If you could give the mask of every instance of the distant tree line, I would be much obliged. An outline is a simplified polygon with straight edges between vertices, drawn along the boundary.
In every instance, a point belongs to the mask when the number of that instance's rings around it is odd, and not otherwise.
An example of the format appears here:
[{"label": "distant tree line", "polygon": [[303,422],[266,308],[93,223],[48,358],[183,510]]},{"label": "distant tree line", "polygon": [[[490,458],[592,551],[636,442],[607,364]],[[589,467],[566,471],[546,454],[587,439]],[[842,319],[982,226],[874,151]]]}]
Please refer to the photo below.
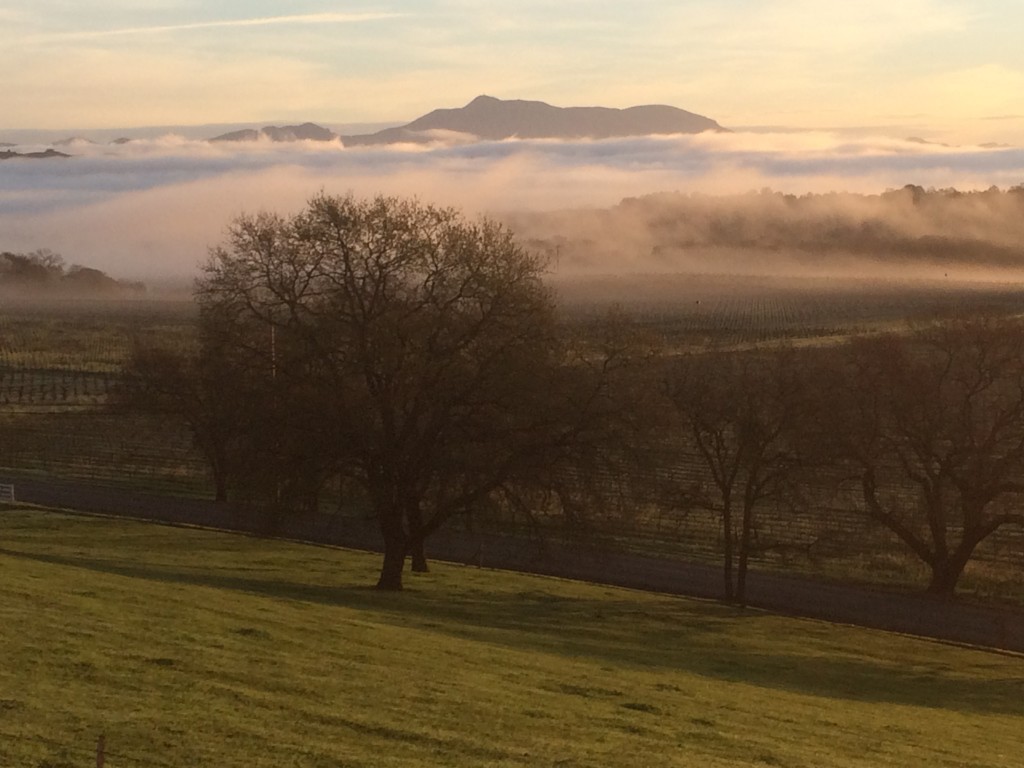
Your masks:
[{"label": "distant tree line", "polygon": [[123,401],[131,406],[184,419],[212,470],[218,499],[262,512],[270,524],[318,508],[327,487],[339,489],[343,503],[367,508],[379,523],[386,549],[378,587],[401,589],[404,564],[426,569],[425,542],[446,523],[503,514],[559,520],[570,529],[603,517],[708,509],[719,519],[725,594],[743,603],[758,517],[766,507],[796,512],[821,502],[822,489],[854,495],[862,515],[889,530],[930,569],[929,591],[950,595],[978,545],[1001,526],[1024,524],[1014,503],[1024,491],[1024,324],[1015,319],[965,318],[813,348],[679,351],[616,312],[598,322],[567,323],[543,282],[544,263],[492,221],[468,222],[455,212],[393,198],[321,197],[290,219],[267,214],[235,220],[227,244],[213,251],[198,286],[199,344],[194,351],[139,346],[127,365]]},{"label": "distant tree line", "polygon": [[0,291],[12,291],[37,295],[110,295],[143,294],[146,289],[144,283],[114,279],[98,269],[74,264],[67,266],[62,256],[47,249],[40,249],[29,253],[0,252]]},{"label": "distant tree line", "polygon": [[562,268],[600,268],[609,257],[616,256],[618,265],[635,259],[647,268],[668,269],[685,261],[687,254],[713,248],[720,263],[752,250],[779,256],[796,255],[813,267],[852,256],[889,264],[1012,267],[1024,262],[1024,184],[1002,190],[994,186],[986,190],[927,189],[911,184],[879,194],[831,193],[794,195],[768,189],[739,195],[715,196],[693,193],[661,193],[626,199],[608,209],[510,214],[509,222],[531,247],[557,255]]}]

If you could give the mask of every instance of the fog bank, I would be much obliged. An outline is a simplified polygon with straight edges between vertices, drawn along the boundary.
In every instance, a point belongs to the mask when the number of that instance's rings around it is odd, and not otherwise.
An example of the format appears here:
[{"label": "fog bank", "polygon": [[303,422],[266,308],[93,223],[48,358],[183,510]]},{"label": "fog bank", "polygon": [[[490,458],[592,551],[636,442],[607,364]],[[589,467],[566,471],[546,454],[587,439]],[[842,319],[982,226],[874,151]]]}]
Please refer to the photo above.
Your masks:
[{"label": "fog bank", "polygon": [[[911,183],[926,187],[980,190],[994,185],[1005,189],[1024,180],[1024,150],[1013,148],[961,148],[884,138],[853,138],[827,133],[738,133],[584,141],[513,141],[347,149],[338,142],[212,144],[172,135],[115,145],[79,141],[60,148],[74,156],[66,159],[2,161],[0,169],[0,250],[21,251],[48,248],[119,277],[148,280],[187,277],[223,237],[227,224],[241,212],[298,210],[316,192],[413,195],[430,202],[463,208],[468,214],[491,213],[507,218],[525,237],[556,248],[566,264],[587,270],[686,269],[709,271],[722,254],[698,255],[701,248],[748,250],[749,242],[710,242],[692,220],[672,225],[670,243],[654,238],[647,216],[618,205],[623,199],[663,192],[739,195],[765,187],[799,195],[837,191],[872,195]],[[941,233],[908,209],[886,218],[867,203],[848,195],[835,210],[824,204],[801,208],[799,215],[774,202],[758,220],[766,222],[779,214],[802,220],[839,215],[853,227],[862,218],[880,221],[896,239],[934,235],[985,239],[1009,247],[1020,232],[992,224],[1004,214],[972,201],[962,213],[943,219]],[[601,249],[580,246],[570,255],[554,242],[559,239],[600,243]],[[783,247],[761,231],[750,234],[762,247]],[[682,243],[691,252],[681,261],[665,256]],[[730,222],[705,211],[703,220],[728,229]],[[614,207],[610,217],[577,209]]]}]

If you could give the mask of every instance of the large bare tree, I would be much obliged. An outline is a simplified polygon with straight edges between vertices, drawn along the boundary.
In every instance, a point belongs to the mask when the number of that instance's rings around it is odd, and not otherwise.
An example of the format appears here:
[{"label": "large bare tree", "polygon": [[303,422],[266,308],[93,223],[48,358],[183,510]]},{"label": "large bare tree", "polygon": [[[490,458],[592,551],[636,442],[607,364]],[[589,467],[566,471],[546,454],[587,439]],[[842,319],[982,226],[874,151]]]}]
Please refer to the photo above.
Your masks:
[{"label": "large bare tree", "polygon": [[423,540],[454,516],[465,514],[508,485],[549,467],[585,424],[584,410],[598,390],[581,387],[565,357],[555,324],[553,300],[542,281],[544,263],[518,246],[507,229],[489,220],[470,222],[454,211],[385,196],[369,200],[319,195],[292,218],[266,214],[237,218],[225,245],[213,251],[197,288],[202,314],[220,328],[219,344],[263,347],[263,369],[288,382],[283,391],[313,398],[318,403],[317,446],[336,461],[338,470],[361,485],[379,521],[386,550],[378,587],[400,590],[406,557],[424,568]]}]

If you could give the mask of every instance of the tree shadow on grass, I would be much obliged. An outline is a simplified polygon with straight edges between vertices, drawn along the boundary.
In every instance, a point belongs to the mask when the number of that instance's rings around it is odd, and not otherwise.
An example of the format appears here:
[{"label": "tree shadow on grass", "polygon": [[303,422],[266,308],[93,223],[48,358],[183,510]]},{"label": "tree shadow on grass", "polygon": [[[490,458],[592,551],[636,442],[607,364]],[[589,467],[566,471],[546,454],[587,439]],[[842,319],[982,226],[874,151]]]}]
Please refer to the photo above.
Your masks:
[{"label": "tree shadow on grass", "polygon": [[[83,556],[19,552],[0,548],[0,554],[45,563],[87,569],[95,572],[165,583],[209,587],[275,598],[372,611],[378,621],[410,628],[426,629],[464,639],[504,645],[519,650],[590,659],[628,669],[681,671],[723,681],[840,700],[897,704],[985,714],[1020,714],[1020,702],[1024,695],[1024,659],[1018,676],[985,678],[936,667],[926,670],[927,657],[913,667],[869,655],[813,653],[814,639],[806,639],[807,652],[796,652],[790,638],[780,637],[776,643],[760,634],[755,620],[766,616],[759,612],[743,612],[720,604],[671,598],[653,602],[615,598],[597,599],[558,595],[539,590],[496,594],[483,588],[460,588],[452,592],[412,589],[398,593],[382,592],[365,585],[322,585],[205,570],[102,560]],[[756,635],[753,642],[744,639],[747,628]]]}]

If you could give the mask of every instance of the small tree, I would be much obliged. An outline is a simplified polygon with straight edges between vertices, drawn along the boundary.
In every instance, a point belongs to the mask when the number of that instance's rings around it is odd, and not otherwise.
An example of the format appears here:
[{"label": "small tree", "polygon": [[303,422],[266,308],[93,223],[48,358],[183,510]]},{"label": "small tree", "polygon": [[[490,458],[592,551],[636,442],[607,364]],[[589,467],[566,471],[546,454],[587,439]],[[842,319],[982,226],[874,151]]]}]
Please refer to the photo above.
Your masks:
[{"label": "small tree", "polygon": [[466,514],[508,483],[540,470],[572,435],[575,424],[567,424],[567,414],[577,413],[559,393],[567,393],[563,350],[556,331],[552,298],[542,282],[543,262],[519,247],[506,229],[488,220],[470,224],[454,211],[383,196],[370,200],[320,195],[295,217],[243,216],[234,221],[227,245],[213,250],[197,289],[202,310],[227,348],[250,345],[254,326],[272,331],[272,375],[286,382],[286,390],[314,399],[319,406],[317,443],[343,473],[362,485],[379,521],[385,550],[378,588],[401,589],[403,564],[410,553],[425,568],[424,540],[454,516]]},{"label": "small tree", "polygon": [[801,383],[790,352],[743,353],[711,352],[682,358],[669,367],[663,388],[677,415],[681,432],[673,441],[683,451],[695,453],[701,478],[684,490],[683,503],[698,505],[717,512],[721,518],[723,541],[723,581],[726,598],[744,604],[749,559],[752,552],[756,510],[765,503],[784,501],[794,496],[796,476],[803,466],[794,448],[803,406]]},{"label": "small tree", "polygon": [[180,419],[192,433],[194,444],[207,461],[215,487],[215,501],[227,501],[230,480],[242,446],[243,421],[239,412],[245,401],[239,397],[239,384],[222,361],[208,355],[199,356],[184,350],[137,345],[132,351],[123,369],[123,382],[116,395],[117,405],[148,413]]}]

